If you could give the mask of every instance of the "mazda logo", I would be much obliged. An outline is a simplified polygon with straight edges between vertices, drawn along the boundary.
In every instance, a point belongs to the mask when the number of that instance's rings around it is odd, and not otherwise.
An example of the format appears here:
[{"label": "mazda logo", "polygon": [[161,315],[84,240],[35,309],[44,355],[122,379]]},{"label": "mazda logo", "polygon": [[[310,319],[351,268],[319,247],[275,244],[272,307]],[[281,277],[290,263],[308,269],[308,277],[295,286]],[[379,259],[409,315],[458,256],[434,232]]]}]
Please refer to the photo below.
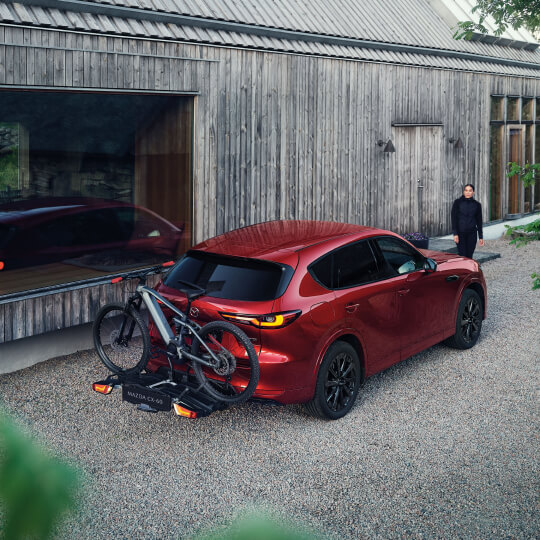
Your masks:
[{"label": "mazda logo", "polygon": [[190,316],[194,318],[197,318],[199,316],[199,312],[198,308],[194,307],[191,307],[190,312]]}]

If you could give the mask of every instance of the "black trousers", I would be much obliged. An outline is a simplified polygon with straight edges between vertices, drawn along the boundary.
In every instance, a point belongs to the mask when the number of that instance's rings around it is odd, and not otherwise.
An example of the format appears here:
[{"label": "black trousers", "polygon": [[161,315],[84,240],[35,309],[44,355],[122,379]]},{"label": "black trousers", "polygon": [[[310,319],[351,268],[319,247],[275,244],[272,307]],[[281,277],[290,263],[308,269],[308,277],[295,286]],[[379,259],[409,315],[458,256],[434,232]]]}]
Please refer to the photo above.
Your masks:
[{"label": "black trousers", "polygon": [[477,240],[477,232],[476,231],[472,232],[458,232],[459,240],[457,246],[459,255],[468,257],[472,258],[476,246]]}]

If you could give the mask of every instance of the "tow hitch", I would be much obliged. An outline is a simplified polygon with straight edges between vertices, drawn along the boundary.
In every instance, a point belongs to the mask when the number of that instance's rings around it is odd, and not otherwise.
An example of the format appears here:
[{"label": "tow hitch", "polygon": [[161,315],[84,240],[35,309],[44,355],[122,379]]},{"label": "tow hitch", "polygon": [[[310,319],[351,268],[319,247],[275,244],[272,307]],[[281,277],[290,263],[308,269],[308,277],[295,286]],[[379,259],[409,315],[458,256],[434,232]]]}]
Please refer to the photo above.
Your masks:
[{"label": "tow hitch", "polygon": [[173,378],[169,377],[169,370],[162,368],[155,373],[144,373],[131,375],[125,374],[113,374],[103,380],[93,383],[92,387],[94,391],[108,396],[116,389],[122,389],[122,400],[138,405],[139,410],[147,412],[169,411],[173,409],[178,416],[194,419],[206,416],[217,410],[222,410],[226,408],[225,404],[208,395],[194,377],[186,373],[175,371]]}]

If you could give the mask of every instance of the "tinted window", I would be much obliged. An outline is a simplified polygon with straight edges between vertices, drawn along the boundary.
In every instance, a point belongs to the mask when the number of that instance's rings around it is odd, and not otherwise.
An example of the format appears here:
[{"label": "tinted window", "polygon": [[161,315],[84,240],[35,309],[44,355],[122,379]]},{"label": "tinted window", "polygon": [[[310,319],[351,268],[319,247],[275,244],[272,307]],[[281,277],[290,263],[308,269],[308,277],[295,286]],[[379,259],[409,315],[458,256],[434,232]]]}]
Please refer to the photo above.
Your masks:
[{"label": "tinted window", "polygon": [[364,241],[341,248],[320,259],[310,266],[310,271],[317,280],[326,287],[331,289],[335,289],[351,287],[375,281],[382,277],[368,241]]},{"label": "tinted window", "polygon": [[165,280],[165,285],[172,288],[181,289],[187,287],[178,280],[193,283],[205,289],[208,296],[219,298],[249,301],[260,301],[271,300],[283,294],[294,272],[291,267],[270,262],[221,256],[194,251],[190,251],[169,274]]},{"label": "tinted window", "polygon": [[425,261],[424,257],[419,253],[408,245],[396,238],[387,237],[375,239],[381,251],[383,257],[386,262],[393,270],[399,274],[403,274],[422,269]]}]

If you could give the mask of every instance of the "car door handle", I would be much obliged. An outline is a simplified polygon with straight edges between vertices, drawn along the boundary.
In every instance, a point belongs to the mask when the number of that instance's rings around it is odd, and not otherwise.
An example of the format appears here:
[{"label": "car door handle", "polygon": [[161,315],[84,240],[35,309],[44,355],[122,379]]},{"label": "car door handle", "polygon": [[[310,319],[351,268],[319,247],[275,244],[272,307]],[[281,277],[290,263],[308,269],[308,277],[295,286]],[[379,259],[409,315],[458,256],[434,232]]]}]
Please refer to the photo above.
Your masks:
[{"label": "car door handle", "polygon": [[459,278],[460,277],[456,275],[453,275],[446,277],[446,281],[448,282],[457,281]]},{"label": "car door handle", "polygon": [[401,289],[397,291],[400,296],[403,296],[409,293],[410,291],[410,289]]},{"label": "car door handle", "polygon": [[357,303],[355,304],[350,303],[345,306],[345,310],[350,313],[354,312],[358,307],[360,304]]}]

